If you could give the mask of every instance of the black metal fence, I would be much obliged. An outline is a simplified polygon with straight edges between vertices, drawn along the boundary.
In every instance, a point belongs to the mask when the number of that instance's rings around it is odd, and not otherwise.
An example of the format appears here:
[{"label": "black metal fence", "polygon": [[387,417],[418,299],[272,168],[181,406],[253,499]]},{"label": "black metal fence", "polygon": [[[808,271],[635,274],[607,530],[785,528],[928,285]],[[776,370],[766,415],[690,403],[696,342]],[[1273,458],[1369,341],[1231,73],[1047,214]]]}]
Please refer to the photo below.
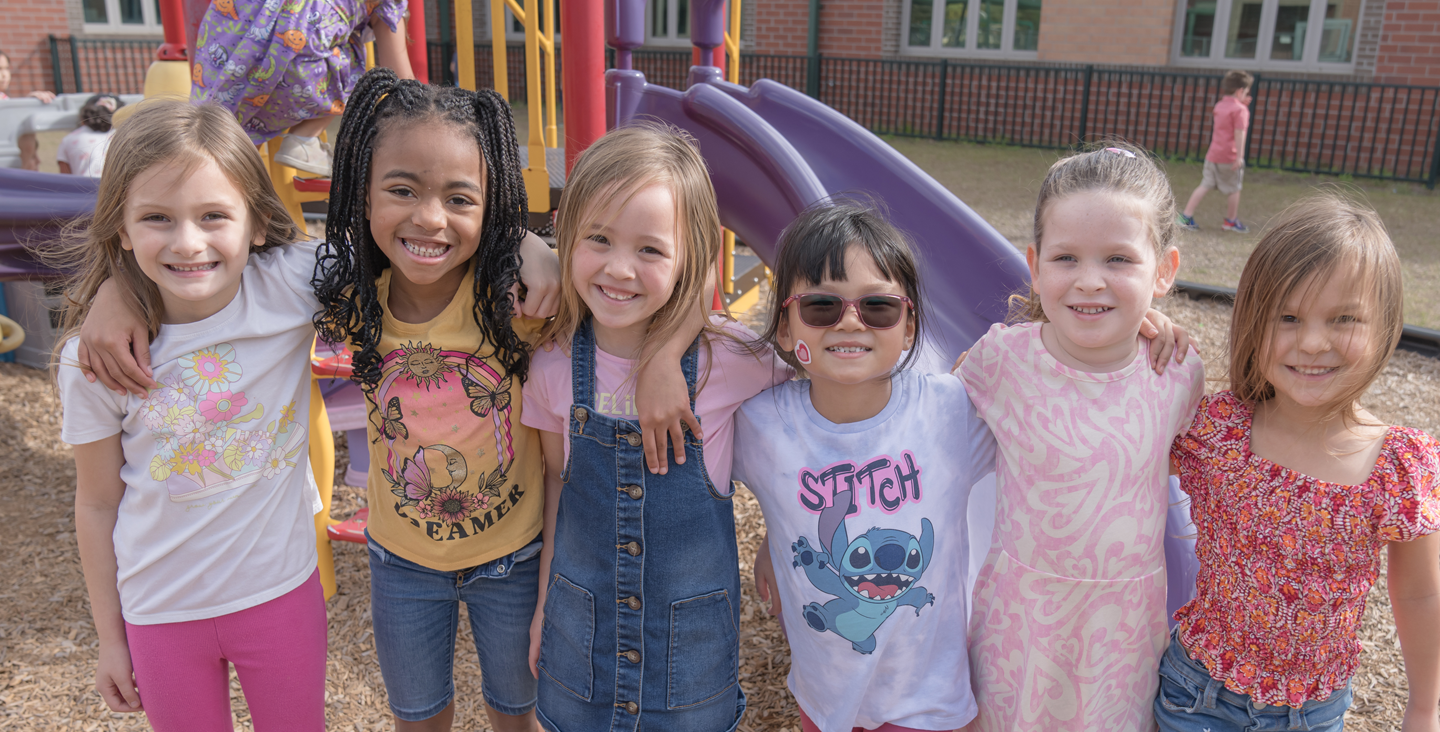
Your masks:
[{"label": "black metal fence", "polygon": [[101,39],[50,36],[49,41],[54,89],[57,93],[78,92],[105,92],[119,94],[138,94],[143,92],[144,76],[155,55],[158,44],[157,40]]},{"label": "black metal fence", "polygon": [[[1011,66],[936,60],[818,58],[742,53],[740,75],[742,85],[766,77],[813,95],[876,133],[1061,149],[1110,137],[1119,137],[1168,157],[1198,159],[1204,155],[1211,136],[1211,107],[1221,97],[1220,76],[1146,69],[1107,68],[1084,65]],[[1432,189],[1440,178],[1440,87],[1258,78],[1253,90],[1251,135],[1246,139],[1246,159],[1255,167],[1425,183]],[[73,39],[50,37],[56,90],[139,93],[155,41]],[[633,65],[653,83],[683,88],[693,56],[690,50],[644,50],[633,53]],[[454,84],[454,43],[428,43],[429,78],[438,83]],[[526,98],[524,45],[508,44],[506,70],[511,100]],[[489,44],[474,47],[477,84],[493,86],[493,61]]]}]

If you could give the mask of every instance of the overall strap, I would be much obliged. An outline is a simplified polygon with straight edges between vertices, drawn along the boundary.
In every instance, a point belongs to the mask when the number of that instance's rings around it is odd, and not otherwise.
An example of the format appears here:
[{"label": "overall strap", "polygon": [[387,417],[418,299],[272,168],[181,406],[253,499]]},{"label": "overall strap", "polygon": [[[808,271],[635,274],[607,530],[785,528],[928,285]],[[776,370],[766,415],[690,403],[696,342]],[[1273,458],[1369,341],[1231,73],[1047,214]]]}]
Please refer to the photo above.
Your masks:
[{"label": "overall strap", "polygon": [[592,402],[597,385],[595,363],[595,344],[591,319],[586,317],[578,326],[571,340],[572,382],[572,405],[587,407],[593,410],[594,406]]},{"label": "overall strap", "polygon": [[687,384],[691,411],[694,412],[697,393],[698,367],[698,357],[702,340],[705,336],[703,330],[693,343],[681,361],[682,370]]}]

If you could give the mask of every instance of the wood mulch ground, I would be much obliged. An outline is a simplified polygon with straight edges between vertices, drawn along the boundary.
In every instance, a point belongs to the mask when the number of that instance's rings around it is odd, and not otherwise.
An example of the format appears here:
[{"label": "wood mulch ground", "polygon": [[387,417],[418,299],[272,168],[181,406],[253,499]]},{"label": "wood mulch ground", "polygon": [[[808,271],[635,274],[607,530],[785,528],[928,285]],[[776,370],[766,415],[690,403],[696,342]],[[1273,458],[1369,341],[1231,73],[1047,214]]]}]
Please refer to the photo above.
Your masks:
[{"label": "wood mulch ground", "polygon": [[[0,730],[135,730],[148,728],[141,716],[109,713],[91,687],[97,647],[76,550],[72,506],[74,471],[69,448],[58,441],[60,408],[46,374],[10,364],[0,364],[0,425],[0,521],[10,527],[0,538]],[[390,729],[383,684],[375,660],[369,617],[368,569],[364,547],[337,543],[335,557],[340,593],[329,605],[330,641],[327,687],[328,722],[331,730]],[[799,730],[793,702],[784,684],[790,657],[777,623],[764,612],[749,586],[750,566],[762,526],[758,507],[747,491],[736,497],[738,537],[746,594],[742,608],[742,682],[750,703],[741,729],[750,732]],[[1365,649],[1360,670],[1354,680],[1356,703],[1347,716],[1347,730],[1376,731],[1398,729],[1405,698],[1405,680],[1383,576],[1370,598],[1362,633]],[[1440,362],[1401,352],[1371,391],[1366,403],[1383,419],[1440,432]],[[1229,308],[1177,298],[1163,305],[1177,320],[1191,329],[1216,373],[1228,327]],[[468,623],[462,622],[457,666],[458,730],[487,729],[479,695],[479,676]],[[346,515],[364,502],[362,490],[343,486],[336,493],[335,516]],[[237,684],[233,686],[234,709],[239,729],[250,730],[248,714]],[[339,465],[346,465],[342,446]]]}]

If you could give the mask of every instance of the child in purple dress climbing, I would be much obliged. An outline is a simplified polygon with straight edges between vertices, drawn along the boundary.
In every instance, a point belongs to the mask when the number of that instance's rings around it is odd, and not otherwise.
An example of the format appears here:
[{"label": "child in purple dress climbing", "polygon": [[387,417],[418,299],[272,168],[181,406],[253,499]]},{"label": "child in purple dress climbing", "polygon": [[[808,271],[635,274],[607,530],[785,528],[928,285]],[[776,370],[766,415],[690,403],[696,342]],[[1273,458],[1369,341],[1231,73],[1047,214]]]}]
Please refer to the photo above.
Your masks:
[{"label": "child in purple dress climbing", "polygon": [[259,144],[284,133],[285,138],[274,160],[312,174],[329,177],[332,153],[318,141],[319,134],[343,108],[365,68],[365,42],[374,39],[377,65],[393,69],[400,78],[414,78],[406,53],[405,0],[338,0],[311,4],[298,0],[270,0],[246,2],[212,0],[200,21],[191,71],[191,100],[196,103],[217,103],[233,111],[253,142]]}]

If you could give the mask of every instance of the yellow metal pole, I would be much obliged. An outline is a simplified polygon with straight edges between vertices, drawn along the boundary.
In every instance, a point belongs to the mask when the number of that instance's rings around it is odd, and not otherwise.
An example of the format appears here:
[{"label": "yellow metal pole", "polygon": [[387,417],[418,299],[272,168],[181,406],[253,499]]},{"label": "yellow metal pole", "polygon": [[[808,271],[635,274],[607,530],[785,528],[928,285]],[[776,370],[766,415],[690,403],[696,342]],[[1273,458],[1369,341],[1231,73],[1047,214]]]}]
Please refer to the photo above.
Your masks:
[{"label": "yellow metal pole", "polygon": [[492,48],[492,55],[494,74],[494,81],[493,88],[508,102],[510,98],[508,89],[507,54],[504,11],[505,0],[491,0],[490,9]]},{"label": "yellow metal pole", "polygon": [[726,80],[732,83],[739,83],[740,52],[741,12],[741,0],[729,0],[730,7],[729,30],[725,37],[727,61],[727,68]]},{"label": "yellow metal pole", "polygon": [[554,43],[555,31],[554,27],[557,8],[556,0],[543,0],[546,4],[544,15],[544,49],[546,53],[545,70],[545,110],[546,114],[545,141],[546,146],[552,148],[558,147],[557,137],[555,68],[556,64]]},{"label": "yellow metal pole", "polygon": [[724,255],[723,282],[723,290],[725,294],[734,294],[734,265],[735,237],[733,232],[727,229],[724,231],[723,248]]},{"label": "yellow metal pole", "polygon": [[472,4],[471,0],[455,0],[454,6],[455,11],[456,50],[458,65],[458,85],[462,88],[473,91],[477,88],[474,64],[474,37]]},{"label": "yellow metal pole", "polygon": [[375,64],[375,46],[373,41],[365,43],[365,52],[366,54],[365,67],[367,71],[374,68]]},{"label": "yellow metal pole", "polygon": [[538,213],[549,212],[549,180],[546,166],[544,133],[542,123],[542,94],[538,13],[538,0],[525,0],[524,11],[525,45],[527,90],[528,134],[528,165],[521,173],[525,183],[530,212]]}]

